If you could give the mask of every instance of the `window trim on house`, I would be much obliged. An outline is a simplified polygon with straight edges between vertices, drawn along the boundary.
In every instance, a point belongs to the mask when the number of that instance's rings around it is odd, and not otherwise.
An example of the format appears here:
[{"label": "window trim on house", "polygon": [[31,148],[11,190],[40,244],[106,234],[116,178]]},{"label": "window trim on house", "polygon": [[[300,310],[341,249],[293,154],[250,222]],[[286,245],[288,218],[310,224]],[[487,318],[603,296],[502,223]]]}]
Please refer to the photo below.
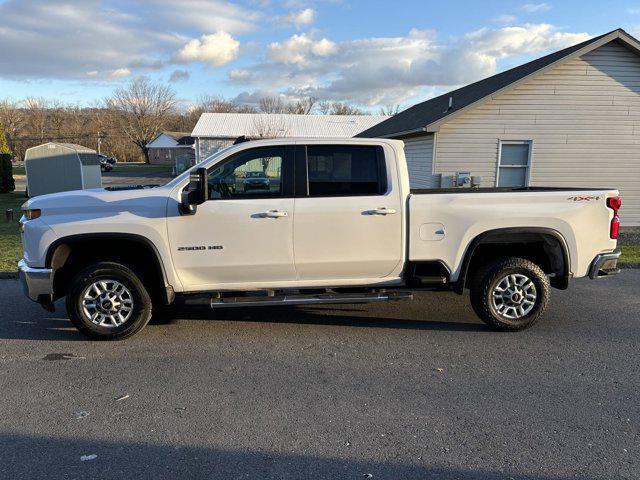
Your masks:
[{"label": "window trim on house", "polygon": [[[530,177],[532,165],[533,140],[522,140],[500,139],[498,147],[498,155],[496,167],[495,183],[495,187],[499,187],[500,171],[503,168],[525,169],[525,182],[524,186],[526,187],[530,186]],[[528,153],[527,164],[526,166],[514,165],[501,165],[502,157],[502,148],[504,144],[509,145],[528,145]]]}]

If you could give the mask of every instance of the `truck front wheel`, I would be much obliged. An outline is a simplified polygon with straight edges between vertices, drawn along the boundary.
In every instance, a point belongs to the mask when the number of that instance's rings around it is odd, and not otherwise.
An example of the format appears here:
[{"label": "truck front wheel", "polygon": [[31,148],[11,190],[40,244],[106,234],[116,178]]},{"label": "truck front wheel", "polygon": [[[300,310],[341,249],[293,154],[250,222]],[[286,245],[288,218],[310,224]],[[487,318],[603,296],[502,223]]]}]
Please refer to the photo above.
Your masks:
[{"label": "truck front wheel", "polygon": [[151,298],[139,278],[132,270],[121,264],[110,262],[101,262],[90,266],[78,273],[71,282],[66,298],[66,306],[70,320],[79,331],[90,338],[98,340],[117,340],[129,337],[137,333],[147,324],[151,317],[152,305]]},{"label": "truck front wheel", "polygon": [[549,298],[550,288],[549,281],[543,270],[533,262],[522,258],[508,257],[490,263],[479,270],[472,280],[470,287],[470,296],[472,307],[481,320],[494,329],[504,331],[516,331],[526,329],[536,322],[545,311]]}]

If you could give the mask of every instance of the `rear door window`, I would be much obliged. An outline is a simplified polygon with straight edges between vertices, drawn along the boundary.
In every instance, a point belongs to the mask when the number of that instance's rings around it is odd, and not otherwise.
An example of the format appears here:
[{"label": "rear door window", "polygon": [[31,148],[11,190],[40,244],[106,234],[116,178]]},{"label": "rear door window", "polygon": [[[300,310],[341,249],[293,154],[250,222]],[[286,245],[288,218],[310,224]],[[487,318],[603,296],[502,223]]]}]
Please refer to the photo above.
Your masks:
[{"label": "rear door window", "polygon": [[332,145],[309,145],[307,149],[308,192],[310,197],[380,195],[386,192],[386,173],[382,148],[374,146]]}]

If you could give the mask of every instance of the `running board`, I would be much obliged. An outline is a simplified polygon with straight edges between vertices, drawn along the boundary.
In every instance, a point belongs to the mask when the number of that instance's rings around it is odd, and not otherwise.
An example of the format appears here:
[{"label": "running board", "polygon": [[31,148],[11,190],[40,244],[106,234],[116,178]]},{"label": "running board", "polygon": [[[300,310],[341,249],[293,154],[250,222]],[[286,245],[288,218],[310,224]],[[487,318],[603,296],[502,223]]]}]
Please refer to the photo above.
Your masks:
[{"label": "running board", "polygon": [[299,294],[276,296],[254,296],[221,298],[211,297],[210,304],[210,308],[235,307],[269,306],[288,305],[323,304],[345,304],[378,302],[393,301],[405,299],[412,299],[414,295],[410,292],[378,292],[376,293],[343,294],[335,293],[319,294],[311,295]]}]

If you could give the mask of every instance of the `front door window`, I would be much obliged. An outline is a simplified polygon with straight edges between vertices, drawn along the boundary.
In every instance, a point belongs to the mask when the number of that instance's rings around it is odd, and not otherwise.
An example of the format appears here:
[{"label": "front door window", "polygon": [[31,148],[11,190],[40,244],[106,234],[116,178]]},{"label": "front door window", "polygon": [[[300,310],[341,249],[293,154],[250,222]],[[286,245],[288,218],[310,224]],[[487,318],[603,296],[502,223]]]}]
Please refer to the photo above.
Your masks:
[{"label": "front door window", "polygon": [[241,152],[221,165],[213,167],[208,176],[210,199],[272,198],[281,197],[283,185],[282,178],[282,168],[285,151],[285,147],[269,147],[265,148],[258,148]]}]

